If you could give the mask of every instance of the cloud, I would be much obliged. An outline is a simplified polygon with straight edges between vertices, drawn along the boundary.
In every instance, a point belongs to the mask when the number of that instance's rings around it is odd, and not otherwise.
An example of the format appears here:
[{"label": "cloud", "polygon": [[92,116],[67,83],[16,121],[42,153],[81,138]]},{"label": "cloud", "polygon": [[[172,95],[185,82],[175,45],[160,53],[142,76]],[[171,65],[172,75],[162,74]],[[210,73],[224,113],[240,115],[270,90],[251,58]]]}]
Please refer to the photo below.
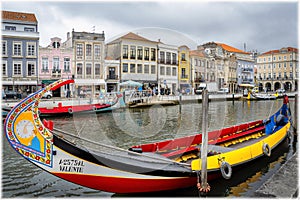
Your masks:
[{"label": "cloud", "polygon": [[138,2],[127,1],[113,2],[99,2],[95,1],[87,2],[20,2],[17,3],[6,1],[2,5],[2,9],[15,11],[36,13],[39,23],[39,28],[41,37],[40,42],[44,45],[49,43],[51,37],[57,36],[66,39],[66,33],[72,31],[73,27],[77,31],[84,31],[91,32],[94,25],[97,33],[104,31],[107,39],[112,38],[118,35],[137,29],[148,27],[159,27],[163,29],[170,29],[184,34],[197,43],[200,44],[212,41],[222,42],[233,46],[242,49],[245,42],[248,50],[256,49],[262,52],[287,46],[297,47],[298,41],[298,22],[297,13],[298,9],[297,2],[225,2],[212,2],[178,1],[172,2],[168,1]]}]

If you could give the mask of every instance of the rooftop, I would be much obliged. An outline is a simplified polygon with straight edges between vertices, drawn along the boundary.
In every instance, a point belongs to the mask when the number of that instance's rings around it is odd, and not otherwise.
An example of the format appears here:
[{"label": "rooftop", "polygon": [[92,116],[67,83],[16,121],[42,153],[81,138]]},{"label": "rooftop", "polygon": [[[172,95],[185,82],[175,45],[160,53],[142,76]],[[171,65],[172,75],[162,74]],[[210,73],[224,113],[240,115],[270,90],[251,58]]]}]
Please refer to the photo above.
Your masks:
[{"label": "rooftop", "polygon": [[246,54],[251,54],[247,52],[241,50],[225,44],[221,43],[215,43],[218,44],[220,46],[225,50],[229,52],[239,53]]},{"label": "rooftop", "polygon": [[29,13],[14,12],[10,11],[2,11],[2,19],[4,20],[21,21],[28,22],[32,22],[37,23],[37,18],[36,20],[35,14]]}]

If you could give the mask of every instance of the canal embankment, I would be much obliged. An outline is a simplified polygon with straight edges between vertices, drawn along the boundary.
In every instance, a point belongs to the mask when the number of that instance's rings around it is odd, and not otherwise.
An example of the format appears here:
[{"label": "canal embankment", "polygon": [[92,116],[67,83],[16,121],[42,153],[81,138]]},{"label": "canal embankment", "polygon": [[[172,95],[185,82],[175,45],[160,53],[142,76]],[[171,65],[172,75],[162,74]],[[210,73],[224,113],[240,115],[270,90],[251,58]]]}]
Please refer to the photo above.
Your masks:
[{"label": "canal embankment", "polygon": [[298,184],[298,152],[296,152],[290,159],[286,161],[286,163],[281,166],[278,171],[271,176],[260,188],[255,191],[254,196],[257,197],[261,197],[268,198],[272,197],[279,198],[297,198],[298,196],[298,189],[299,191]]}]

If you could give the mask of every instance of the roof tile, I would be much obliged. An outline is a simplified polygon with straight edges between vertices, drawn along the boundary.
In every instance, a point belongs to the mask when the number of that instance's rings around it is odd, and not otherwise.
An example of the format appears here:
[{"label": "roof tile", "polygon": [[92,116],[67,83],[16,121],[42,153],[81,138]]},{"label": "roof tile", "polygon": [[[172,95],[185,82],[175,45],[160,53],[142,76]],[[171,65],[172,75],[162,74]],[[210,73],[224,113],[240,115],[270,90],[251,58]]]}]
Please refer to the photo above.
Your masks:
[{"label": "roof tile", "polygon": [[8,20],[25,21],[29,22],[33,22],[37,23],[37,18],[36,20],[35,14],[29,13],[14,12],[10,11],[2,11],[2,19]]}]

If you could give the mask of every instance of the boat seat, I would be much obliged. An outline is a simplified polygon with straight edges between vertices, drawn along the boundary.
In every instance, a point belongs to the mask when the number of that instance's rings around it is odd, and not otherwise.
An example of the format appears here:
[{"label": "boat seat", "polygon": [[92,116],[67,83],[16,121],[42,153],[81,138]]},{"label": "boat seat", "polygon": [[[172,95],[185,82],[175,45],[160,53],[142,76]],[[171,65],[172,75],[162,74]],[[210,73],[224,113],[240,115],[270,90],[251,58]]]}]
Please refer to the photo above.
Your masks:
[{"label": "boat seat", "polygon": [[174,157],[188,153],[191,153],[197,151],[195,152],[199,151],[199,148],[198,148],[194,146],[190,146],[192,147],[188,147],[183,149],[178,150],[163,154],[160,155],[164,155],[162,156],[169,158]]},{"label": "boat seat", "polygon": [[209,144],[217,144],[225,142],[230,140],[235,139],[239,137],[255,133],[262,131],[265,129],[265,126],[259,126],[261,127],[254,128],[240,133],[234,134],[230,136],[222,138],[218,138],[217,140],[211,141],[210,140]]}]

